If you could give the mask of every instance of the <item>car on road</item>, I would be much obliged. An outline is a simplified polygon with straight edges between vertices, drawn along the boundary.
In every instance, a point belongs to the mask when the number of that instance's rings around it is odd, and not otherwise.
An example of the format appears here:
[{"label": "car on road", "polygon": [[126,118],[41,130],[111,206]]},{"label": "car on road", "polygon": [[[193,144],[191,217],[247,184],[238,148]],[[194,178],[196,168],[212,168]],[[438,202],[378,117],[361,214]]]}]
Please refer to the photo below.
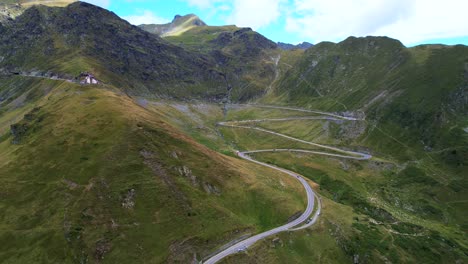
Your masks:
[{"label": "car on road", "polygon": [[242,252],[248,249],[246,248],[248,247],[244,246],[239,248],[238,247],[237,252]]}]

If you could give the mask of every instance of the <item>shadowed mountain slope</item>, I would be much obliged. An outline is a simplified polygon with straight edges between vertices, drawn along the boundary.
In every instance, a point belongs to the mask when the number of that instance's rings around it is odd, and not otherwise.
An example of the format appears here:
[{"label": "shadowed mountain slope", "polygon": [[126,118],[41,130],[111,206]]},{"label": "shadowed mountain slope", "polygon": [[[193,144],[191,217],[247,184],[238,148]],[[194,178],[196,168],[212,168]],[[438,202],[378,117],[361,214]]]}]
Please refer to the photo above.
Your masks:
[{"label": "shadowed mountain slope", "polygon": [[[140,27],[150,32],[163,36],[165,40],[189,50],[201,53],[213,59],[219,70],[225,74],[229,89],[229,92],[223,101],[244,101],[255,98],[261,97],[276,78],[276,59],[280,51],[275,43],[249,28],[239,28],[235,26],[208,26],[193,15],[188,15],[183,17],[177,16],[172,23],[163,25],[141,25]],[[164,29],[181,28],[181,25],[185,25],[183,30],[178,30],[178,34],[160,34],[158,30]]]},{"label": "shadowed mountain slope", "polygon": [[82,2],[77,2],[65,8],[53,8],[42,6],[32,6],[10,24],[0,28],[1,32],[0,51],[2,55],[0,67],[12,71],[49,71],[70,77],[76,76],[81,72],[93,72],[98,79],[124,88],[127,93],[154,96],[185,97],[190,96],[217,99],[225,95],[226,87],[224,75],[216,69],[215,63],[209,57],[186,51],[140,29],[131,25],[114,14],[98,7]]}]

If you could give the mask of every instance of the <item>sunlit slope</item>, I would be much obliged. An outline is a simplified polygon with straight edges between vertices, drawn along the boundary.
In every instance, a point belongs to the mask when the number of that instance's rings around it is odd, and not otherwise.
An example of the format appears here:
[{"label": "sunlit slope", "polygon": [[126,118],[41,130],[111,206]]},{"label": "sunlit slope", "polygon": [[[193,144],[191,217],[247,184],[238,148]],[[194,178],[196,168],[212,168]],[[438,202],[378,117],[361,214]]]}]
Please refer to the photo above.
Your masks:
[{"label": "sunlit slope", "polygon": [[2,0],[0,4],[18,4],[24,7],[28,7],[34,5],[38,5],[57,6],[65,6],[72,3],[77,1],[71,0]]},{"label": "sunlit slope", "polygon": [[0,24],[4,23],[8,24],[9,23],[18,16],[20,15],[28,8],[35,5],[57,6],[64,7],[76,1],[72,0],[16,0],[2,0],[0,3]]},{"label": "sunlit slope", "polygon": [[[163,121],[157,113],[148,111],[136,104],[128,96],[98,87],[80,86],[55,80],[45,98],[32,101],[25,117],[13,125],[13,131],[4,131],[0,139],[0,207],[3,213],[0,218],[0,258],[8,262],[57,262],[66,263],[103,261],[110,263],[132,261],[150,262],[189,261],[195,257],[199,259],[214,251],[218,246],[245,234],[257,232],[278,226],[305,207],[302,189],[296,182],[271,171],[216,153],[190,139]],[[0,123],[13,112],[0,116]]]},{"label": "sunlit slope", "polygon": [[[242,124],[260,128],[264,128],[314,142],[329,144],[347,149],[368,152],[374,156],[370,161],[357,161],[291,152],[258,153],[253,156],[256,159],[298,172],[319,185],[318,192],[324,202],[322,215],[317,224],[309,230],[302,233],[281,234],[266,240],[249,249],[246,254],[239,254],[228,259],[225,263],[285,263],[291,261],[295,263],[305,263],[325,261],[332,263],[342,263],[344,258],[350,261],[357,258],[363,263],[375,263],[385,259],[395,263],[404,262],[447,263],[465,260],[467,243],[466,234],[466,194],[462,191],[466,185],[466,180],[455,171],[434,162],[434,157],[427,155],[413,156],[413,161],[400,161],[400,156],[395,156],[389,151],[380,152],[370,148],[365,148],[351,137],[342,137],[355,133],[353,127],[347,122],[315,120],[295,122],[287,119],[295,115],[302,118],[298,112],[249,106],[238,107],[230,109],[225,116],[227,120],[263,120]],[[240,150],[286,148],[311,148],[268,133],[242,128],[219,128],[226,142]],[[275,119],[282,117],[286,119],[282,121]],[[367,124],[356,124],[365,128]]]},{"label": "sunlit slope", "polygon": [[455,173],[434,163],[430,156],[415,156],[413,162],[400,162],[398,156],[361,146],[352,136],[355,126],[367,127],[366,123],[317,120],[287,121],[268,121],[268,119],[297,117],[302,118],[309,113],[250,106],[231,105],[226,112],[221,106],[198,102],[193,103],[139,100],[140,104],[149,109],[162,112],[164,118],[200,142],[217,151],[233,154],[233,150],[253,150],[257,149],[292,148],[310,149],[311,145],[301,144],[273,135],[250,129],[218,127],[215,120],[243,120],[262,119],[262,122],[253,122],[248,125],[264,128],[295,137],[346,149],[371,153],[374,157],[369,161],[355,161],[291,152],[261,153],[255,154],[254,158],[297,172],[312,180],[322,200],[322,213],[316,225],[302,232],[280,234],[264,240],[245,252],[228,258],[224,263],[305,263],[325,261],[331,263],[351,261],[358,255],[361,262],[372,263],[385,259],[395,263],[404,262],[449,263],[466,259],[464,252],[467,246],[465,218],[466,194],[462,191],[466,181]]},{"label": "sunlit slope", "polygon": [[156,34],[162,37],[177,36],[193,28],[200,26],[205,26],[206,24],[197,16],[193,14],[189,14],[184,16],[176,15],[171,23],[163,24],[147,24],[139,25],[141,28],[151,33]]},{"label": "sunlit slope", "polygon": [[427,153],[434,156],[442,162],[460,170],[466,169],[467,145],[467,133],[465,129],[468,125],[466,96],[468,87],[468,47],[462,45],[452,46],[430,45],[406,48],[397,40],[382,37],[350,38],[337,44],[331,43],[321,43],[307,50],[302,58],[288,70],[276,84],[275,92],[266,97],[264,101],[272,103],[291,104],[329,110],[363,112],[369,124],[367,133],[360,139],[361,143],[383,152],[390,152],[407,160],[417,155]]}]

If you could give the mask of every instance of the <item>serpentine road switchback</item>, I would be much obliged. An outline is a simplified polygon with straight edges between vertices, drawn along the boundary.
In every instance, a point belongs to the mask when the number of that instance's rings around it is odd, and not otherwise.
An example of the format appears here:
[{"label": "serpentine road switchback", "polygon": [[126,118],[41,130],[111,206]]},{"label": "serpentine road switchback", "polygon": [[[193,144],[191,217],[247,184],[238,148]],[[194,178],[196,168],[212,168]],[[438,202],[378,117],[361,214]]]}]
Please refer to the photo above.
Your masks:
[{"label": "serpentine road switchback", "polygon": [[[248,125],[249,123],[270,122],[297,120],[336,120],[360,121],[364,120],[352,117],[348,117],[326,112],[287,107],[259,105],[237,105],[244,106],[285,110],[292,111],[307,112],[315,115],[314,116],[281,118],[234,121],[218,122],[219,126],[244,129],[251,129],[259,131],[317,147],[323,149],[335,152],[336,153],[298,149],[268,149],[248,151],[236,151],[239,157],[254,163],[280,171],[296,179],[302,184],[305,189],[307,197],[307,207],[300,217],[284,225],[245,239],[218,252],[202,263],[209,264],[213,264],[232,254],[243,251],[258,241],[272,235],[285,231],[293,231],[303,229],[308,227],[315,223],[321,213],[321,206],[320,201],[304,177],[294,172],[256,160],[248,155],[252,153],[279,152],[289,152],[304,153],[358,160],[366,160],[371,158],[372,156],[368,154],[357,152],[344,150],[334,147],[311,142],[299,139],[269,130]],[[317,209],[312,217],[314,205],[317,199]]]}]

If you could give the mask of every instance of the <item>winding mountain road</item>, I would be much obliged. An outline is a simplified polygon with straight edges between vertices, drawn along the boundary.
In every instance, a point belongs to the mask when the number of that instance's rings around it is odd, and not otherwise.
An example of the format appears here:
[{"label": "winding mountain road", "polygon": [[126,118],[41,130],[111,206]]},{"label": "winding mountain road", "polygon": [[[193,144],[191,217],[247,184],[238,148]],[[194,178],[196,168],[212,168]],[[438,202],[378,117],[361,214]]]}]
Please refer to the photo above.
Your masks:
[{"label": "winding mountain road", "polygon": [[[362,120],[352,117],[341,116],[336,114],[297,108],[258,105],[247,105],[251,107],[271,108],[292,111],[310,112],[310,113],[322,115],[323,116],[297,117],[247,120],[220,122],[217,125],[226,127],[246,129],[252,129],[292,140],[335,152],[334,153],[299,149],[269,149],[246,151],[237,151],[237,155],[241,158],[260,165],[271,168],[284,173],[298,180],[303,186],[306,192],[307,198],[307,207],[300,217],[286,224],[253,236],[245,239],[219,252],[212,256],[203,263],[208,264],[213,264],[228,256],[245,250],[258,241],[265,238],[284,231],[294,231],[306,228],[314,224],[321,213],[321,205],[320,200],[306,180],[302,175],[273,165],[258,161],[249,156],[248,154],[271,152],[293,152],[304,153],[359,160],[366,160],[372,158],[369,154],[345,150],[334,147],[311,142],[299,139],[269,130],[252,126],[248,126],[243,124],[253,123],[275,121],[304,120],[346,120],[357,121]],[[316,199],[318,204],[317,209],[312,217],[311,217]]]}]

